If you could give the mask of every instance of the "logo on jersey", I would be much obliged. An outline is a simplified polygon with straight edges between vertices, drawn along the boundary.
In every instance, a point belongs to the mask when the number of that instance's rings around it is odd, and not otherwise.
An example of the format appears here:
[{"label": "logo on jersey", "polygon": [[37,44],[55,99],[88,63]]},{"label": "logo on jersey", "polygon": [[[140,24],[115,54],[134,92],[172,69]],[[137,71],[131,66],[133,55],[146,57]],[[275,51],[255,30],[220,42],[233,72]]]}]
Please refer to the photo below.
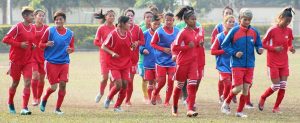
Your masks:
[{"label": "logo on jersey", "polygon": [[185,46],[185,44],[183,40],[180,45],[181,46]]},{"label": "logo on jersey", "polygon": [[287,34],[285,37],[287,40],[289,38]]}]

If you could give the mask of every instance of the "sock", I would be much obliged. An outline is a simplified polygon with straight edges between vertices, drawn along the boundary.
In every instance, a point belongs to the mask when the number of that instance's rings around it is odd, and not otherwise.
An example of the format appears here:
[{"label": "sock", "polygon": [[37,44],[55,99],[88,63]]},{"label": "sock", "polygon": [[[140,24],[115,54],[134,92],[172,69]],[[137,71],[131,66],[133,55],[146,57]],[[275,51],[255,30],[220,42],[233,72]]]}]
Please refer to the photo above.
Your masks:
[{"label": "sock", "polygon": [[279,108],[279,106],[281,103],[284,97],[285,93],[285,89],[279,89],[276,101],[274,106],[274,110],[275,108]]},{"label": "sock", "polygon": [[219,97],[221,97],[223,93],[224,87],[223,83],[220,79],[218,82],[218,91]]},{"label": "sock", "polygon": [[[148,96],[150,94],[148,93],[149,91],[147,87],[148,82],[143,79],[142,80],[142,89],[144,97],[145,98],[150,98],[148,99],[152,98]],[[151,93],[152,93],[152,92],[151,91]]]},{"label": "sock", "polygon": [[175,87],[173,97],[173,106],[178,107],[178,102],[180,95],[181,91],[182,90],[177,87]]},{"label": "sock", "polygon": [[37,99],[38,95],[37,97],[38,91],[37,93],[37,88],[39,81],[37,80],[32,79],[31,82],[32,94],[34,99]]},{"label": "sock", "polygon": [[56,109],[60,109],[61,106],[63,102],[66,92],[66,90],[59,90],[58,93],[58,97],[56,105]]},{"label": "sock", "polygon": [[194,104],[195,104],[196,92],[196,85],[198,84],[189,84],[187,85],[188,97],[188,110],[193,110]]},{"label": "sock", "polygon": [[154,89],[153,85],[148,85],[148,93],[147,91],[149,99],[151,99],[152,95],[153,87]]},{"label": "sock", "polygon": [[231,81],[230,80],[227,80],[223,81],[223,87],[224,85],[223,94],[224,99],[226,99],[228,96],[230,92],[231,88]]},{"label": "sock", "polygon": [[232,90],[231,90],[229,94],[225,100],[226,103],[229,104],[230,104],[231,101],[234,96],[235,96],[237,95],[233,93]]},{"label": "sock", "polygon": [[49,87],[46,91],[46,93],[42,100],[43,101],[47,101],[49,97],[55,90],[53,90]]},{"label": "sock", "polygon": [[30,96],[30,88],[24,88],[23,91],[23,109],[26,109],[28,105],[28,103]]},{"label": "sock", "polygon": [[173,90],[174,82],[172,79],[173,76],[172,75],[168,75],[168,80],[166,92],[166,96],[165,103],[169,103],[170,99],[172,95]]},{"label": "sock", "polygon": [[44,86],[45,82],[40,82],[38,83],[37,94],[37,99],[40,99],[44,89]]},{"label": "sock", "polygon": [[183,100],[186,100],[188,96],[187,89],[187,82],[184,82],[184,86],[182,88],[182,96]]},{"label": "sock", "polygon": [[245,98],[248,96],[242,95],[241,94],[239,104],[237,110],[237,112],[242,112],[245,105]]},{"label": "sock", "polygon": [[270,86],[263,94],[261,97],[261,98],[265,100],[265,99],[274,93],[275,91],[274,92]]},{"label": "sock", "polygon": [[114,106],[114,108],[116,108],[120,106],[121,106],[122,103],[126,96],[126,89],[121,88],[119,94],[117,101]]},{"label": "sock", "polygon": [[166,77],[164,76],[160,76],[162,77],[158,77],[157,81],[158,83],[157,87],[154,91],[154,95],[152,96],[157,96],[162,88],[163,88],[166,82]]},{"label": "sock", "polygon": [[104,95],[105,87],[106,89],[107,82],[103,82],[103,80],[100,84],[100,95]]},{"label": "sock", "polygon": [[126,93],[126,103],[129,103],[132,95],[133,89],[133,79],[135,78],[133,78],[129,81],[128,81]]},{"label": "sock", "polygon": [[109,100],[112,100],[113,98],[119,91],[116,86],[116,84],[110,91],[108,97]]},{"label": "sock", "polygon": [[13,102],[15,94],[16,93],[16,89],[12,88],[9,88],[9,95],[8,104],[14,104],[14,100]]}]

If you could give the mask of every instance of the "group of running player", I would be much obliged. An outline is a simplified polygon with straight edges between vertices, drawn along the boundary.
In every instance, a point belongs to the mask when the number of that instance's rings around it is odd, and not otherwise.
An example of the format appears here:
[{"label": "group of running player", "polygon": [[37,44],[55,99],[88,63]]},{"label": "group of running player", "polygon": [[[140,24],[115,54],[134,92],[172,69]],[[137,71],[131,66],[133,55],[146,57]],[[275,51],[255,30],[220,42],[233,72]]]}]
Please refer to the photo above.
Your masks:
[{"label": "group of running player", "polygon": [[[127,106],[132,106],[131,99],[133,91],[134,75],[138,73],[142,78],[142,88],[145,103],[155,105],[161,102],[160,90],[167,84],[164,102],[165,107],[171,106],[173,116],[178,116],[178,103],[180,96],[187,107],[187,117],[194,117],[198,115],[195,102],[199,85],[204,74],[205,59],[204,36],[204,29],[197,20],[195,11],[191,6],[184,6],[175,15],[171,13],[159,14],[158,9],[154,7],[144,13],[144,20],[140,25],[134,24],[135,11],[131,9],[125,10],[123,15],[118,18],[116,26],[114,23],[116,14],[112,9],[105,12],[94,13],[94,17],[100,20],[101,24],[97,30],[94,42],[95,46],[99,47],[101,75],[100,90],[95,99],[96,103],[100,102],[109,79],[110,87],[109,92],[104,102],[104,107],[108,109],[113,100],[114,96],[118,94],[113,111],[122,112],[121,106],[124,100]],[[242,91],[236,113],[236,117],[248,117],[243,112],[244,106],[253,107],[250,98],[250,88],[252,84],[255,62],[255,51],[259,54],[263,53],[263,49],[267,49],[267,65],[272,84],[260,98],[258,106],[261,112],[264,108],[264,103],[267,97],[278,90],[277,100],[272,111],[276,113],[280,113],[279,105],[283,99],[289,74],[288,59],[288,51],[296,53],[292,44],[293,38],[292,30],[289,26],[294,13],[291,7],[284,8],[277,18],[276,24],[269,29],[261,42],[259,31],[250,25],[253,15],[250,9],[241,8],[237,20],[233,15],[233,9],[227,6],[223,11],[223,22],[217,25],[212,33],[211,48],[211,54],[216,56],[216,68],[219,73],[218,89],[222,112],[230,115],[230,101],[236,102],[235,96]],[[55,112],[57,114],[64,114],[60,109],[66,92],[70,59],[68,55],[74,51],[74,35],[72,31],[64,27],[66,16],[64,12],[58,11],[53,16],[55,26],[49,27],[44,23],[45,13],[42,9],[36,10],[26,7],[21,10],[25,21],[15,24],[3,39],[3,42],[11,46],[9,57],[10,61],[10,68],[7,73],[11,76],[13,81],[9,89],[9,95],[8,104],[10,113],[15,114],[16,112],[13,99],[22,74],[24,79],[23,100],[21,115],[30,115],[31,113],[28,108],[28,103],[30,95],[30,86],[33,94],[33,106],[39,105],[41,112],[45,111],[48,98],[59,86],[58,97]],[[50,85],[43,97],[44,79],[47,74]],[[173,104],[169,103],[173,93]],[[176,18],[180,23],[173,25]]]}]

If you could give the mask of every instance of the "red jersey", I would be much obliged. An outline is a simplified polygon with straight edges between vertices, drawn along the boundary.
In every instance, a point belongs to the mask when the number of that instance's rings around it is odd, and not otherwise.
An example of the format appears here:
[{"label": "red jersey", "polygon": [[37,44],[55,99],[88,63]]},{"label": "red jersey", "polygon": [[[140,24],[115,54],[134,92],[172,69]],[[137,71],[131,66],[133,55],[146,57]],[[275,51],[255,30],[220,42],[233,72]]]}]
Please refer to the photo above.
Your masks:
[{"label": "red jersey", "polygon": [[108,35],[104,43],[105,46],[120,56],[116,58],[112,58],[112,57],[110,54],[109,57],[110,61],[108,63],[108,67],[111,69],[115,69],[119,70],[129,68],[132,66],[131,56],[130,55],[132,51],[131,50],[131,36],[129,32],[126,32],[126,35],[122,37],[119,33],[117,28]]},{"label": "red jersey", "polygon": [[[199,47],[199,41],[197,41],[197,36],[199,32],[199,28],[193,29],[188,28],[186,27],[180,32],[179,33],[172,46],[172,52],[178,55],[176,61],[177,65],[186,65],[191,63],[195,61],[197,61],[197,47]],[[189,47],[189,43],[192,42],[194,43],[194,47],[192,48]]]},{"label": "red jersey", "polygon": [[131,54],[132,65],[137,65],[139,57],[139,46],[143,45],[145,44],[144,35],[141,29],[138,25],[134,24],[134,25],[130,27],[130,33],[132,38],[132,42],[139,41],[139,43],[138,47],[134,48]]},{"label": "red jersey", "polygon": [[[263,40],[263,46],[266,50],[267,48],[267,65],[270,67],[288,67],[288,55],[287,53],[289,48],[293,47],[292,44],[293,39],[294,39],[292,31],[292,29],[288,27],[284,28],[282,28],[277,25],[275,26],[270,27],[265,36]],[[274,48],[278,46],[282,46],[283,48],[283,50],[279,52],[276,52]]]},{"label": "red jersey", "polygon": [[[10,30],[5,36],[2,41],[7,44],[11,45],[10,50],[9,57],[10,61],[16,64],[23,65],[32,62],[32,49],[35,38],[35,28],[30,24],[29,26],[25,26],[22,21],[13,26]],[[25,49],[21,48],[21,43],[23,42],[27,42],[28,44],[27,48]]]},{"label": "red jersey", "polygon": [[94,41],[94,45],[99,47],[100,57],[100,63],[107,62],[109,60],[108,57],[109,54],[102,50],[101,47],[105,40],[109,34],[110,33],[115,29],[115,26],[109,26],[105,24],[101,26],[97,29],[96,35]]},{"label": "red jersey", "polygon": [[48,27],[47,25],[43,25],[40,27],[36,27],[36,25],[33,25],[33,26],[36,30],[35,34],[36,34],[35,38],[35,42],[33,43],[37,46],[33,51],[33,59],[35,62],[42,63],[44,62],[44,50],[42,50],[42,49],[38,47],[42,37],[45,31]]},{"label": "red jersey", "polygon": [[[200,66],[204,66],[205,64],[205,48],[203,43],[203,46],[196,47],[197,51],[197,56],[198,54],[197,58],[198,64]],[[201,41],[202,42],[204,43],[204,28],[196,28],[195,31],[199,33],[196,34],[196,40],[198,45]]]}]

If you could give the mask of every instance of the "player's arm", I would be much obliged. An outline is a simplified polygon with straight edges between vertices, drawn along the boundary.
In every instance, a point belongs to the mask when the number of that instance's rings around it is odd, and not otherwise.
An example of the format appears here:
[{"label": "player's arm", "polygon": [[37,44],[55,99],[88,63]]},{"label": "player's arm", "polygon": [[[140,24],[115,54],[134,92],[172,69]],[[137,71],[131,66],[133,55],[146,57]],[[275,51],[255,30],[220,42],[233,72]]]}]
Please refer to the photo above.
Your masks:
[{"label": "player's arm", "polygon": [[220,45],[219,40],[218,42],[218,38],[216,38],[216,39],[212,45],[211,48],[211,55],[221,55],[225,53],[226,52],[222,49],[219,49]]},{"label": "player's arm", "polygon": [[21,47],[21,42],[18,42],[14,40],[17,35],[18,31],[18,27],[16,26],[17,25],[13,26],[10,30],[5,36],[2,41],[3,43],[13,46]]}]

